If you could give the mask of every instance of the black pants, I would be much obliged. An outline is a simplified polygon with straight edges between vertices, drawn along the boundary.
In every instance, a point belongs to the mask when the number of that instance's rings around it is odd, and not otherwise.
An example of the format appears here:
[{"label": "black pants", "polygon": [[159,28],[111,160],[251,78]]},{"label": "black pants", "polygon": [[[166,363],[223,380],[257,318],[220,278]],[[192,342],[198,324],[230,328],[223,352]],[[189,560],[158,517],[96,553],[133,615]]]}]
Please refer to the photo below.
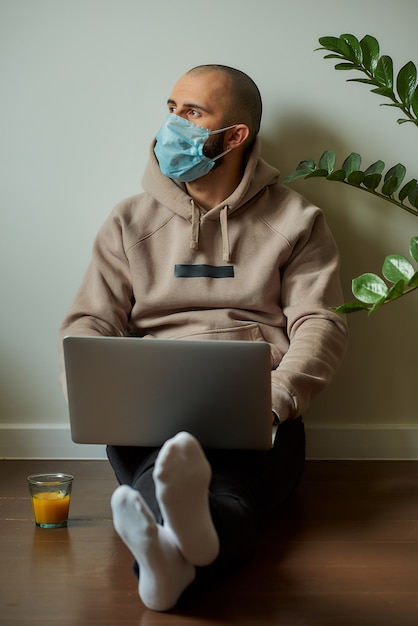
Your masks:
[{"label": "black pants", "polygon": [[[210,507],[212,518],[220,540],[220,553],[214,568],[230,569],[242,564],[251,556],[256,545],[258,530],[261,521],[288,498],[296,487],[303,473],[305,458],[305,436],[302,418],[286,421],[278,427],[273,448],[267,451],[222,450],[204,449],[212,470],[212,477],[209,492]],[[162,523],[161,513],[155,495],[155,489],[152,474],[155,461],[160,449],[119,446],[107,446],[108,457],[120,484],[127,484],[139,491],[153,513],[158,523]]]}]

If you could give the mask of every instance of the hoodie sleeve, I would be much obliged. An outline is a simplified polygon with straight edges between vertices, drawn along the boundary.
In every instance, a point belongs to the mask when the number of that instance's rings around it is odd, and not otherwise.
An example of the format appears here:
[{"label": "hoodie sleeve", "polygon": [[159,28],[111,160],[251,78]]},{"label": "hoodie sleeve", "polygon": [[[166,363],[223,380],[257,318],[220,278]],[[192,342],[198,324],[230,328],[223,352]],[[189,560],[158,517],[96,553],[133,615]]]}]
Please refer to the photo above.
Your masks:
[{"label": "hoodie sleeve", "polygon": [[346,349],[348,333],[345,319],[332,311],[331,307],[342,303],[342,293],[339,276],[339,254],[333,238],[328,228],[323,213],[314,207],[314,216],[310,215],[305,227],[300,229],[293,245],[293,249],[288,261],[282,269],[282,308],[287,321],[287,332],[289,339],[289,348],[277,368],[272,373],[272,404],[281,421],[303,414],[315,396],[331,382],[342,361]]},{"label": "hoodie sleeve", "polygon": [[127,334],[128,321],[132,306],[133,297],[129,266],[123,243],[122,225],[117,215],[114,211],[102,226],[94,242],[92,258],[80,287],[66,316],[61,325],[59,333],[59,348],[61,375],[61,383],[66,395],[63,352],[63,338],[68,335],[86,335],[123,336]]}]

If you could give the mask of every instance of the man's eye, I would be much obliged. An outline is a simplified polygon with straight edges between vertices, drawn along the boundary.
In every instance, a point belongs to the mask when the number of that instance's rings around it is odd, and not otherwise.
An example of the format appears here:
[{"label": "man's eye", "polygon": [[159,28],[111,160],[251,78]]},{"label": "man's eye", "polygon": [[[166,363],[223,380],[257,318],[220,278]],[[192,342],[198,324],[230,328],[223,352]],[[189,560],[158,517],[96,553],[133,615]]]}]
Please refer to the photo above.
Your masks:
[{"label": "man's eye", "polygon": [[194,110],[194,109],[190,111],[190,115],[193,117],[197,117],[201,114],[200,113],[198,110]]},{"label": "man's eye", "polygon": [[174,113],[176,111],[176,107],[174,106],[170,106],[168,107],[169,113]]}]

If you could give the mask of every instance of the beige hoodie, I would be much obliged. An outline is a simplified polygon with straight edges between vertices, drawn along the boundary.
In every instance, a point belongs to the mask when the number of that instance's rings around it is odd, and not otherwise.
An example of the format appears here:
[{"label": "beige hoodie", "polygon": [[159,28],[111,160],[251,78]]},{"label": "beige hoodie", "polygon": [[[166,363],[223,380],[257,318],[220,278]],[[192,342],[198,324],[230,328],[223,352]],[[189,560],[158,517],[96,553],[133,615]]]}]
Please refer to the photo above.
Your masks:
[{"label": "beige hoodie", "polygon": [[92,259],[80,288],[60,330],[60,348],[62,364],[62,338],[66,335],[106,335],[193,339],[197,338],[266,341],[270,344],[272,361],[272,407],[282,420],[302,414],[316,394],[330,382],[339,366],[345,352],[347,333],[345,321],[329,309],[342,301],[339,277],[339,254],[321,211],[302,197],[278,182],[279,173],[259,157],[260,145],[257,139],[240,185],[222,204],[206,212],[194,203],[183,186],[162,175],[152,149],[143,180],[144,193],[125,200],[116,206],[98,233],[94,246]]}]

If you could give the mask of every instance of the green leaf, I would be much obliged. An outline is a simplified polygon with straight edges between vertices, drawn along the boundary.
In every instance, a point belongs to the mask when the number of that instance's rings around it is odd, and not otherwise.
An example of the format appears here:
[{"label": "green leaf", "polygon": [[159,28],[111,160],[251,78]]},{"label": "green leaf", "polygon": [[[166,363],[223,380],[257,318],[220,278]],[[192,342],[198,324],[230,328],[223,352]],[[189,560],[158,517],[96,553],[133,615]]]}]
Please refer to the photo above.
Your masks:
[{"label": "green leaf", "polygon": [[414,91],[414,93],[411,100],[411,105],[413,112],[418,119],[418,87],[416,87]]},{"label": "green leaf", "polygon": [[406,167],[399,163],[388,170],[385,176],[385,182],[382,188],[382,193],[388,197],[392,196],[402,183],[406,174]]},{"label": "green leaf", "polygon": [[388,98],[393,99],[394,99],[394,94],[392,89],[391,88],[383,87],[379,87],[381,88],[372,89],[371,92]]},{"label": "green leaf", "polygon": [[386,302],[389,302],[394,300],[402,296],[404,292],[405,282],[403,279],[399,279],[389,290],[386,298]]},{"label": "green leaf", "polygon": [[358,64],[362,64],[363,58],[363,52],[360,44],[358,40],[354,35],[350,34],[342,34],[340,38],[345,41],[349,49],[350,53],[350,57]]},{"label": "green leaf", "polygon": [[397,122],[399,124],[412,123],[418,126],[418,120],[411,119],[407,119],[403,118],[402,119],[398,119]]},{"label": "green leaf", "polygon": [[336,153],[331,150],[326,150],[321,156],[318,164],[318,168],[327,170],[327,174],[330,174],[333,170],[335,166],[336,158]]},{"label": "green leaf", "polygon": [[367,168],[364,173],[363,183],[366,188],[373,191],[377,188],[381,181],[382,177],[381,173],[383,172],[385,165],[384,161],[378,160]]},{"label": "green leaf", "polygon": [[408,288],[413,289],[417,288],[418,286],[418,270],[414,275],[408,282]]},{"label": "green leaf", "polygon": [[334,36],[324,36],[319,38],[319,42],[321,46],[321,48],[317,48],[316,50],[322,50],[324,49],[341,54],[339,37],[338,38]]},{"label": "green leaf", "polygon": [[382,194],[391,197],[398,188],[400,184],[399,180],[394,176],[393,176],[388,179],[387,179],[382,187]]},{"label": "green leaf", "polygon": [[316,169],[316,170],[310,173],[306,176],[307,179],[317,177],[327,177],[328,175],[328,170],[326,169]]},{"label": "green leaf", "polygon": [[341,169],[345,171],[347,177],[351,176],[351,173],[357,170],[360,170],[361,162],[361,155],[352,152],[345,160],[343,164]]},{"label": "green leaf", "polygon": [[366,310],[370,307],[367,304],[357,301],[353,302],[346,303],[337,307],[332,308],[333,311],[339,314],[347,314],[355,312],[362,310]]},{"label": "green leaf", "polygon": [[337,59],[341,60],[341,58],[342,58],[340,54],[332,53],[333,54],[328,54],[324,56],[324,59]]},{"label": "green leaf", "polygon": [[385,180],[386,180],[394,176],[395,177],[400,181],[399,186],[403,181],[406,174],[406,167],[400,163],[399,163],[394,166],[391,167],[387,172],[385,176]]},{"label": "green leaf", "polygon": [[340,182],[345,180],[346,176],[347,175],[345,170],[341,169],[334,171],[327,176],[327,179],[331,181],[338,181]]},{"label": "green leaf", "polygon": [[414,273],[414,269],[410,262],[404,256],[398,255],[388,255],[383,262],[382,272],[383,276],[392,283],[396,283],[401,280],[406,281],[410,280]]},{"label": "green leaf", "polygon": [[385,164],[382,160],[378,160],[369,166],[365,171],[365,175],[375,174],[376,173],[381,174],[385,168]]},{"label": "green leaf", "polygon": [[408,199],[411,205],[414,207],[418,208],[418,183],[415,187],[408,192]]},{"label": "green leaf", "polygon": [[300,178],[305,178],[309,174],[316,170],[316,162],[312,159],[307,160],[301,161],[298,165],[296,170],[285,178],[283,182],[285,184],[291,182]]},{"label": "green leaf", "polygon": [[380,53],[379,44],[376,38],[367,34],[360,42],[363,54],[363,64],[368,71],[373,74],[376,68]]},{"label": "green leaf", "polygon": [[[383,102],[381,106],[396,108],[403,110],[405,109],[404,105],[400,102],[399,102],[395,101],[397,102],[384,103]],[[404,120],[407,121],[409,120]]]},{"label": "green leaf", "polygon": [[307,169],[311,171],[315,170],[316,168],[316,164],[314,160],[312,159],[307,159],[300,162],[297,167],[297,170],[302,169]]},{"label": "green leaf", "polygon": [[364,84],[367,84],[375,86],[376,85],[376,81],[371,79],[357,78],[353,78],[351,79],[347,79],[347,82],[356,82]]},{"label": "green leaf", "polygon": [[401,203],[405,200],[410,192],[416,187],[417,183],[417,179],[412,179],[400,190],[398,196]]},{"label": "green leaf", "polygon": [[347,62],[345,63],[339,63],[334,66],[336,70],[340,70],[344,71],[349,70],[354,70],[359,69],[356,65],[351,62]]},{"label": "green leaf", "polygon": [[352,280],[352,293],[357,299],[368,304],[375,304],[381,297],[386,297],[388,289],[384,281],[378,276],[372,273],[366,273]]},{"label": "green leaf", "polygon": [[339,38],[332,36],[324,36],[319,38],[319,42],[323,49],[329,50],[329,51],[338,53],[347,58],[350,52],[348,47],[345,41]]},{"label": "green leaf", "polygon": [[382,178],[381,174],[376,173],[374,174],[365,175],[364,177],[363,184],[367,189],[373,191],[377,188],[380,183]]},{"label": "green leaf", "polygon": [[418,262],[418,237],[413,237],[412,239],[411,237],[409,249],[411,256],[414,260]]},{"label": "green leaf", "polygon": [[369,316],[380,308],[385,304],[386,300],[385,296],[384,296],[378,300],[373,305],[369,310],[368,314]]},{"label": "green leaf", "polygon": [[393,89],[393,62],[390,56],[385,55],[380,57],[375,70],[374,76],[379,85],[384,88]]},{"label": "green leaf", "polygon": [[363,171],[357,170],[359,171],[354,171],[349,175],[347,179],[348,183],[355,186],[360,187],[364,179],[365,175]]},{"label": "green leaf", "polygon": [[283,184],[287,184],[301,178],[305,178],[311,171],[312,170],[304,169],[299,169],[290,174],[283,180]]},{"label": "green leaf", "polygon": [[408,107],[410,106],[414,92],[416,84],[417,76],[417,72],[415,64],[411,61],[404,65],[401,69],[398,74],[397,79],[397,91],[400,98],[404,105]]}]

